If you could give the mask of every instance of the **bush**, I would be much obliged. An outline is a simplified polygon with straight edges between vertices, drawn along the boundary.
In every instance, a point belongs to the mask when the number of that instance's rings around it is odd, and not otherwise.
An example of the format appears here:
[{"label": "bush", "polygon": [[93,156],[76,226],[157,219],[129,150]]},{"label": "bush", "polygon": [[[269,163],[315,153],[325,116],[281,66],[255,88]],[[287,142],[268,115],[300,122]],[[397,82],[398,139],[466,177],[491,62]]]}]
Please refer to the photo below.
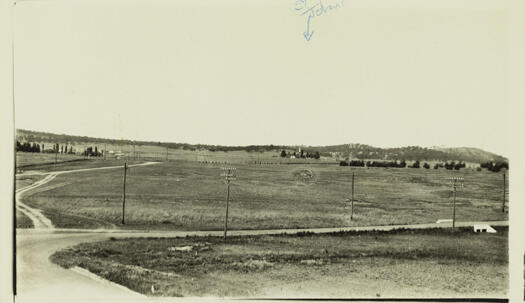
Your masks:
[{"label": "bush", "polygon": [[420,164],[419,160],[417,160],[409,167],[414,168],[420,168]]}]

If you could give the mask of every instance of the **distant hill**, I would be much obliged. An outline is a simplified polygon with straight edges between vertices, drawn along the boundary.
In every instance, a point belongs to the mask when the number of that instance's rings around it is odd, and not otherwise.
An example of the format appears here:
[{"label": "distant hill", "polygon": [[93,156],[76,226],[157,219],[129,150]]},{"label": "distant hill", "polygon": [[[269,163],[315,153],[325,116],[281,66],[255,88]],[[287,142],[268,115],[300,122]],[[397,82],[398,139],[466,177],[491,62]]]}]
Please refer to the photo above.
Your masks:
[{"label": "distant hill", "polygon": [[451,148],[435,147],[434,150],[439,150],[447,153],[456,155],[465,158],[472,159],[471,163],[472,162],[477,162],[479,163],[493,161],[509,161],[505,157],[489,152],[483,150],[478,148],[468,147],[457,147]]},{"label": "distant hill", "polygon": [[38,142],[57,143],[62,144],[66,143],[73,144],[104,144],[104,143],[117,145],[158,146],[166,147],[175,149],[194,150],[227,151],[241,150],[252,151],[274,151],[290,148],[286,146],[262,145],[236,146],[228,146],[201,144],[176,143],[172,142],[145,141],[136,140],[125,140],[101,138],[62,134],[58,134],[20,129],[16,129],[16,137],[19,142]]},{"label": "distant hill", "polygon": [[427,148],[416,146],[411,146],[395,148],[381,148],[360,144],[345,144],[341,145],[318,147],[321,151],[336,153],[343,158],[349,157],[353,159],[373,159],[396,160],[409,160],[432,161],[459,161],[476,163],[480,163],[490,161],[508,161],[505,157],[488,152],[478,148],[470,148],[466,147],[454,148]]},{"label": "distant hill", "polygon": [[68,135],[17,129],[16,134],[17,140],[21,142],[72,144],[101,144],[138,145],[160,146],[165,147],[188,150],[233,151],[259,152],[266,151],[272,151],[279,152],[283,149],[289,151],[296,151],[300,148],[305,151],[313,152],[317,151],[323,156],[338,159],[346,159],[344,158],[359,159],[393,160],[422,161],[458,161],[475,163],[479,163],[491,161],[508,161],[505,157],[476,148],[464,147],[443,148],[441,147],[427,148],[416,146],[411,146],[395,148],[382,148],[361,144],[345,144],[326,146],[293,146],[271,145],[229,146],[216,145],[196,144],[165,142],[121,140]]}]

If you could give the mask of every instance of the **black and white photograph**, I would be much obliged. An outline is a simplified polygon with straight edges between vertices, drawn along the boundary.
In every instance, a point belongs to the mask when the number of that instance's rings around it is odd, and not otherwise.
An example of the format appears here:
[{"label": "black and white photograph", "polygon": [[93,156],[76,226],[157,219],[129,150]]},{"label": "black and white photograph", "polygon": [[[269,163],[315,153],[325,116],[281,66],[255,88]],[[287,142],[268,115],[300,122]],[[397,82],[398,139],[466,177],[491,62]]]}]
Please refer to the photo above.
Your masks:
[{"label": "black and white photograph", "polygon": [[515,91],[524,86],[512,71],[524,66],[518,43],[524,33],[517,18],[525,5],[511,1],[462,1],[236,0],[107,0],[29,0],[5,2],[9,26],[6,73],[13,78],[6,88],[11,137],[5,140],[8,193],[3,205],[10,244],[9,297],[14,302],[111,302],[263,300],[320,300],[490,302],[524,302],[524,295],[523,206],[523,151],[516,148],[523,142],[523,106],[517,106]]}]

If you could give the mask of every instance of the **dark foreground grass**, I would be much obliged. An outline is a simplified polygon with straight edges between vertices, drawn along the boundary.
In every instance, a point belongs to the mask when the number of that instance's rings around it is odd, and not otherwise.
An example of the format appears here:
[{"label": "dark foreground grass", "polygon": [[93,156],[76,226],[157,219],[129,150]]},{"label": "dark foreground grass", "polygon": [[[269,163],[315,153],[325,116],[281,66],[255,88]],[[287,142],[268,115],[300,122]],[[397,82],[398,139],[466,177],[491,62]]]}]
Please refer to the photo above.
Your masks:
[{"label": "dark foreground grass", "polygon": [[[503,297],[507,290],[507,228],[498,228],[498,234],[476,234],[469,229],[463,228],[454,232],[450,229],[400,230],[389,232],[346,232],[327,234],[317,234],[246,236],[229,237],[226,242],[218,237],[157,238],[111,239],[101,242],[82,244],[56,253],[50,258],[63,267],[81,266],[105,278],[147,295],[166,296],[271,297],[374,297],[378,296],[401,297]],[[176,250],[186,247],[185,251]]]},{"label": "dark foreground grass", "polygon": [[[461,171],[413,169],[353,168],[330,165],[237,165],[237,179],[231,186],[230,218],[229,225],[230,229],[260,229],[301,228],[431,223],[439,219],[450,219],[452,214],[452,193],[449,178],[455,176],[465,178],[465,187],[458,190],[456,215],[457,221],[507,220],[507,214],[501,212],[501,201],[503,186],[501,174],[466,169]],[[126,187],[126,225],[119,227],[137,229],[202,230],[221,230],[224,224],[226,184],[220,176],[222,165],[202,164],[197,162],[171,161],[148,166],[131,168],[128,172]],[[50,215],[64,220],[53,221],[57,227],[84,227],[89,228],[102,222],[119,226],[122,218],[122,169],[115,169],[59,175],[51,182],[29,193],[23,201],[33,207],[47,211]],[[345,200],[350,197],[351,177],[355,173],[355,205],[354,220],[349,220],[349,209],[345,207]],[[75,222],[69,217],[84,218]],[[95,161],[97,165],[105,161]]]},{"label": "dark foreground grass", "polygon": [[33,222],[23,213],[18,210],[16,210],[16,228],[33,228],[34,226]]}]

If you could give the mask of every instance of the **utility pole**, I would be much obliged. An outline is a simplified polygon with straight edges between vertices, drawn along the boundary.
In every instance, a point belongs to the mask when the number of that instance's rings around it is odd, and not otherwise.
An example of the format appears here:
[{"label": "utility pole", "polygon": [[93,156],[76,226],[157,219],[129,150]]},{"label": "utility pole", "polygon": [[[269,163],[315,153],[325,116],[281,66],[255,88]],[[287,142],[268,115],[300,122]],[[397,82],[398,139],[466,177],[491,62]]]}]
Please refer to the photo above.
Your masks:
[{"label": "utility pole", "polygon": [[352,188],[351,205],[351,214],[350,219],[353,220],[354,206],[354,172],[352,172]]},{"label": "utility pole", "polygon": [[123,185],[123,197],[122,214],[122,223],[124,226],[125,222],[125,206],[126,188],[126,175],[128,168],[127,164],[125,161],[124,168]]},{"label": "utility pole", "polygon": [[455,229],[456,213],[456,195],[457,187],[463,187],[463,178],[459,177],[454,177],[449,179],[453,181],[452,183],[453,189],[453,206],[452,225],[453,229]]},{"label": "utility pole", "polygon": [[354,209],[354,184],[355,174],[356,173],[352,172],[352,176],[351,191],[351,198],[349,199],[345,199],[346,203],[350,202],[350,205],[346,204],[345,207],[345,209],[351,208],[350,221],[354,220],[353,219]]},{"label": "utility pole", "polygon": [[223,170],[228,171],[226,173],[222,173],[221,176],[225,177],[225,178],[227,182],[227,190],[226,211],[225,222],[224,231],[224,239],[225,241],[227,236],[228,220],[229,207],[230,191],[230,181],[236,180],[236,176],[232,171],[236,170],[236,168],[229,167],[231,168],[222,168]]},{"label": "utility pole", "polygon": [[503,174],[503,191],[502,208],[502,212],[505,212],[505,208],[506,192],[506,175],[504,171]]},{"label": "utility pole", "polygon": [[104,153],[103,151],[104,160],[106,160],[106,152],[107,154],[106,142],[104,145]]}]

